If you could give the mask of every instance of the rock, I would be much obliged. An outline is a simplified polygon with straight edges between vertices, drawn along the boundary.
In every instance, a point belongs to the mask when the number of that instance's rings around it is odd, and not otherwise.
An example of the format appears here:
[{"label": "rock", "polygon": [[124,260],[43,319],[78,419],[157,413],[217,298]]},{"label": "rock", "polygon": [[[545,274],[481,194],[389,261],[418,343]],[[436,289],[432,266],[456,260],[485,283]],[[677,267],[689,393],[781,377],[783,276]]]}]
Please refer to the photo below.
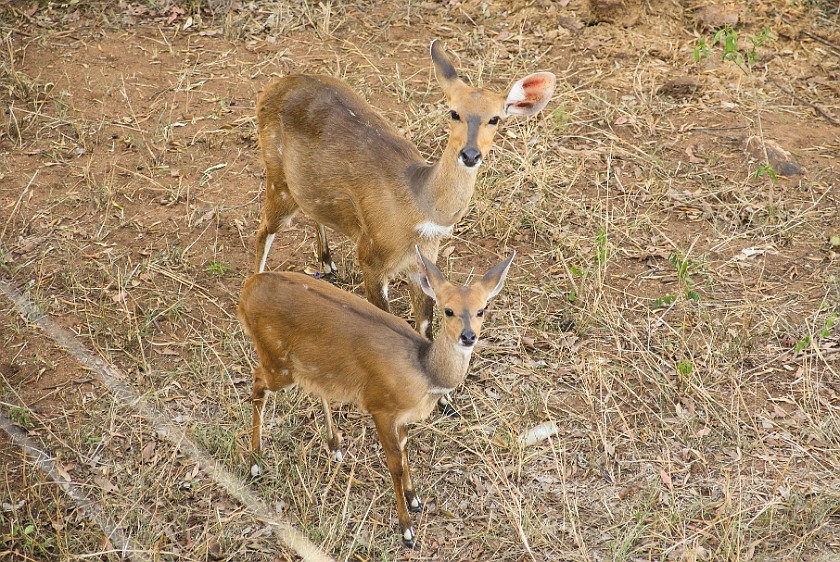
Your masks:
[{"label": "rock", "polygon": [[774,141],[766,138],[763,143],[761,137],[754,135],[747,138],[744,143],[744,151],[753,159],[762,162],[765,160],[765,155],[764,148],[766,148],[766,155],[768,163],[771,167],[776,175],[783,176],[803,175],[805,170],[802,166],[795,162],[791,154]]},{"label": "rock", "polygon": [[736,7],[725,5],[712,5],[700,6],[695,13],[695,21],[698,27],[709,30],[716,30],[727,26],[735,28],[742,19],[740,12]]},{"label": "rock", "polygon": [[596,23],[605,22],[620,25],[624,27],[629,27],[637,23],[640,17],[641,9],[641,4],[640,0],[588,0],[589,8],[592,18],[591,23]]},{"label": "rock", "polygon": [[668,81],[659,88],[657,92],[660,95],[666,96],[677,99],[687,99],[696,96],[702,86],[696,79],[686,76],[673,79]]}]

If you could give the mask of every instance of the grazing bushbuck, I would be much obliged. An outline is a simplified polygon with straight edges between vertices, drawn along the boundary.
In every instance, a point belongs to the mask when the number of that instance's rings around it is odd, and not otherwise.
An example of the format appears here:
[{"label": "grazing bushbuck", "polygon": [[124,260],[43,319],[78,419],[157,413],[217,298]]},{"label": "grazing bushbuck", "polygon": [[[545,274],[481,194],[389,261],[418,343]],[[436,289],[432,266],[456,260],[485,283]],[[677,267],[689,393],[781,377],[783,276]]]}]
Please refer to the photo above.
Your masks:
[{"label": "grazing bushbuck", "polygon": [[433,262],[423,256],[418,248],[416,252],[419,269],[418,284],[437,304],[442,315],[442,330],[433,342],[411,329],[405,321],[385,312],[359,297],[301,273],[262,273],[251,276],[243,288],[238,308],[238,315],[246,333],[252,338],[259,362],[253,372],[254,382],[253,390],[252,475],[257,476],[261,471],[258,463],[266,390],[275,391],[297,383],[304,391],[320,397],[324,411],[328,446],[334,459],[342,460],[341,439],[333,423],[329,401],[358,404],[372,415],[393,482],[402,537],[406,546],[415,547],[415,532],[407,510],[421,511],[422,505],[411,480],[406,449],[408,424],[428,416],[440,396],[464,382],[472,352],[478,339],[488,300],[500,292],[514,255],[494,267],[477,282],[469,286],[455,286],[448,282]]},{"label": "grazing bushbuck", "polygon": [[[318,223],[317,234],[318,254],[325,274],[335,270],[327,242],[324,224],[355,241],[368,301],[388,312],[388,283],[397,275],[411,270],[415,245],[432,261],[436,261],[441,239],[451,234],[455,225],[465,214],[474,189],[478,167],[489,152],[500,120],[511,115],[533,115],[547,105],[555,88],[555,76],[549,72],[539,72],[513,82],[503,96],[483,88],[473,88],[462,81],[438,41],[433,41],[430,49],[437,79],[449,103],[450,131],[448,143],[438,163],[428,165],[416,147],[343,82],[327,76],[300,75],[284,77],[271,84],[257,101],[257,118],[261,150],[266,169],[266,192],[261,221],[256,238],[256,273],[262,272],[276,231],[300,208]],[[416,330],[430,338],[433,303],[421,289],[415,276],[409,276],[409,289]]]}]

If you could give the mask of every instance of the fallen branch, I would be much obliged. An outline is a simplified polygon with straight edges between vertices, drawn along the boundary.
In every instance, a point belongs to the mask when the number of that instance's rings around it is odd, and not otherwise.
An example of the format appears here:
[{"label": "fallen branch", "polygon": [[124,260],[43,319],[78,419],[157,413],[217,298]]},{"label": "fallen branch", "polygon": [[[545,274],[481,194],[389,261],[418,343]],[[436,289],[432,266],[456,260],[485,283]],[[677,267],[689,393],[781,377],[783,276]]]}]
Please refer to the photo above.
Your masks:
[{"label": "fallen branch", "polygon": [[771,83],[788,95],[790,96],[799,102],[812,108],[824,117],[827,121],[836,126],[840,126],[840,122],[832,115],[818,105],[804,99],[786,87],[782,85],[775,80],[771,80]]}]

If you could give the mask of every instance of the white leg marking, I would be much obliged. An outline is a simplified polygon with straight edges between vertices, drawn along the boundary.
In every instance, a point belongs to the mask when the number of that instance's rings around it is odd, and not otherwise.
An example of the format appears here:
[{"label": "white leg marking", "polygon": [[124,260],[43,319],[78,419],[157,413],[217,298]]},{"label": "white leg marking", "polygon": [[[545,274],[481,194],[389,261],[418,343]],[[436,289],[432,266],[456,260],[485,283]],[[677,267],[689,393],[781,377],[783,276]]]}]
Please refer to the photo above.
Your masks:
[{"label": "white leg marking", "polygon": [[415,534],[414,530],[410,527],[404,531],[403,536],[404,540],[409,541],[410,541],[414,540]]},{"label": "white leg marking", "polygon": [[[266,405],[266,400],[264,396],[262,406],[259,410],[258,440],[258,444],[261,449],[262,446],[262,437],[264,418],[264,413]],[[255,478],[261,475],[262,471],[261,468],[257,462],[256,462],[251,466],[250,471],[251,475]]]},{"label": "white leg marking", "polygon": [[264,271],[268,253],[275,237],[275,234],[272,233],[267,235],[262,257],[260,263],[258,272],[262,272]]},{"label": "white leg marking", "polygon": [[419,508],[421,504],[420,503],[419,499],[415,496],[412,500],[411,503],[411,507],[417,509],[415,508]]},{"label": "white leg marking", "polygon": [[340,449],[331,452],[331,457],[334,462],[339,462],[339,463],[343,461],[343,454],[341,450]]},{"label": "white leg marking", "polygon": [[423,320],[420,324],[420,328],[419,332],[422,334],[425,334],[428,327],[429,323],[427,320]]},{"label": "white leg marking", "polygon": [[388,300],[389,287],[389,283],[384,283],[382,288],[382,292],[383,296],[386,301]]},{"label": "white leg marking", "polygon": [[407,437],[406,437],[402,439],[400,443],[400,447],[403,451],[404,450],[407,443]]}]

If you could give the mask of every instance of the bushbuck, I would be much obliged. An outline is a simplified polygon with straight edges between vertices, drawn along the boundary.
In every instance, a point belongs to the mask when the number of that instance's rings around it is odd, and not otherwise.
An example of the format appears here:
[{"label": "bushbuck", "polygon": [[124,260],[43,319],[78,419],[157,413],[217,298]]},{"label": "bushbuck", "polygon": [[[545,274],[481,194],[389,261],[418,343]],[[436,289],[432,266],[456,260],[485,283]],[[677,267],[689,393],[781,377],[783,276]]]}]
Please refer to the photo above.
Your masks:
[{"label": "bushbuck", "polygon": [[429,415],[440,396],[449,392],[465,380],[471,355],[479,336],[488,301],[500,292],[515,254],[491,269],[478,281],[469,286],[456,286],[448,282],[434,263],[423,256],[417,247],[418,284],[422,291],[436,302],[442,319],[441,330],[434,342],[417,333],[403,320],[384,311],[357,296],[339,289],[325,281],[294,272],[254,274],[246,282],[239,301],[238,314],[245,331],[252,338],[259,361],[253,373],[252,475],[258,476],[266,391],[276,391],[294,384],[321,399],[325,417],[327,443],[334,460],[342,460],[341,439],[331,416],[330,401],[358,404],[372,416],[393,482],[403,543],[415,548],[415,531],[407,510],[421,511],[422,504],[411,481],[406,450],[407,425]]},{"label": "bushbuck", "polygon": [[[449,105],[449,139],[439,161],[429,165],[415,146],[344,82],[328,76],[294,75],[275,80],[264,92],[257,102],[257,119],[261,151],[266,170],[265,200],[256,240],[255,273],[262,272],[275,234],[283,223],[288,224],[299,207],[317,223],[317,249],[324,273],[334,272],[324,225],[347,236],[356,243],[358,261],[363,275],[367,301],[388,312],[388,283],[397,275],[411,271],[415,245],[432,261],[436,261],[441,239],[451,234],[456,223],[466,214],[473,193],[478,169],[490,150],[499,122],[512,115],[532,116],[546,106],[554,92],[555,76],[549,72],[536,72],[513,82],[504,94],[470,86],[461,79],[438,41],[433,41],[430,48],[435,74]],[[433,304],[412,274],[407,280],[416,330],[430,338]]]}]

